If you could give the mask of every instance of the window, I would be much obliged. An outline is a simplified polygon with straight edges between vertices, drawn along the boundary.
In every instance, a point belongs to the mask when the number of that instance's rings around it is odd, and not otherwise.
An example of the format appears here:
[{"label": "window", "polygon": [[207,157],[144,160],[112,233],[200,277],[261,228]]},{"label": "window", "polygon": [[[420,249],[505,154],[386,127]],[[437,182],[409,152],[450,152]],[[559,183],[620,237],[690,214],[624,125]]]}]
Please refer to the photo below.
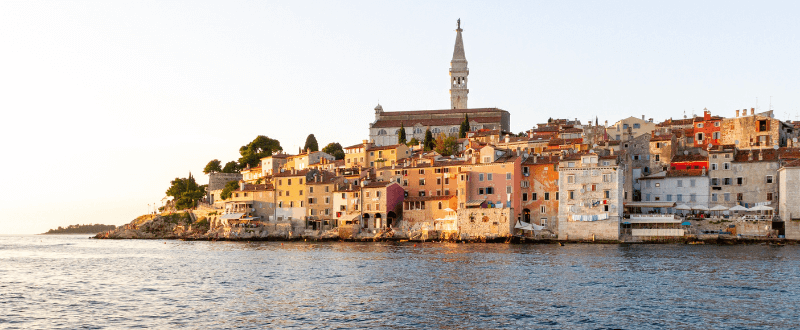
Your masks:
[{"label": "window", "polygon": [[511,194],[512,192],[512,188],[511,186],[507,186],[506,192],[507,194]]},{"label": "window", "polygon": [[555,200],[559,200],[559,192],[555,192]]},{"label": "window", "polygon": [[677,194],[677,200],[678,202],[682,202],[683,201],[682,194]]},{"label": "window", "polygon": [[425,179],[419,179],[419,185],[425,185]]},{"label": "window", "polygon": [[699,128],[703,128],[703,123],[698,123],[697,126]]},{"label": "window", "polygon": [[605,190],[604,193],[604,198],[609,199],[610,199],[610,190]]},{"label": "window", "polygon": [[646,180],[646,188],[651,188],[651,182],[650,180]]},{"label": "window", "polygon": [[484,188],[478,188],[478,193],[479,195],[483,195],[484,193]]},{"label": "window", "polygon": [[571,168],[575,167],[575,163],[573,162],[568,162],[568,167]]},{"label": "window", "polygon": [[567,178],[567,183],[575,183],[575,175],[568,175]]},{"label": "window", "polygon": [[531,200],[536,201],[537,199],[537,193],[532,193],[531,196]]},{"label": "window", "polygon": [[666,196],[667,200],[666,198],[667,201],[672,201],[672,196],[671,194],[667,194]]},{"label": "window", "polygon": [[730,193],[724,193],[723,196],[725,202],[730,201]]},{"label": "window", "polygon": [[768,192],[767,195],[767,201],[772,201],[773,199],[773,194],[772,192]]},{"label": "window", "polygon": [[723,184],[726,185],[731,185],[732,181],[731,178],[724,178],[723,180]]},{"label": "window", "polygon": [[492,173],[488,173],[487,176],[487,180],[489,181],[493,180],[493,175]]},{"label": "window", "polygon": [[425,173],[424,169],[421,169],[417,172],[421,175],[424,175]]},{"label": "window", "polygon": [[544,195],[544,199],[545,201],[550,200],[549,192],[545,192]]},{"label": "window", "polygon": [[718,200],[718,198],[716,193],[712,193],[711,198],[713,202],[719,201]]},{"label": "window", "polygon": [[743,193],[738,193],[737,196],[737,201],[743,201]]},{"label": "window", "polygon": [[720,138],[720,132],[713,132],[712,135],[712,139],[719,140]]},{"label": "window", "polygon": [[365,198],[369,198],[371,196],[371,192],[369,191],[368,190],[365,194]]},{"label": "window", "polygon": [[629,125],[627,124],[623,124],[623,129],[628,129]]},{"label": "window", "polygon": [[568,196],[569,200],[574,200],[574,198],[575,192],[573,190],[569,190],[571,191],[568,191]]},{"label": "window", "polygon": [[529,168],[527,166],[523,166],[525,167],[522,167],[522,171],[525,176],[529,175]]},{"label": "window", "polygon": [[607,204],[602,206],[604,207],[603,208],[605,212],[608,212],[609,210],[609,205]]},{"label": "window", "polygon": [[612,174],[603,174],[603,182],[612,182]]},{"label": "window", "polygon": [[528,195],[527,193],[523,193],[522,196],[522,201],[527,201],[528,199]]},{"label": "window", "polygon": [[652,195],[648,193],[647,195],[646,193],[646,197],[645,201],[650,201],[651,196]]},{"label": "window", "polygon": [[506,180],[510,180],[512,179],[512,175],[510,172],[506,174]]},{"label": "window", "polygon": [[683,181],[681,180],[677,180],[677,187],[683,187]]},{"label": "window", "polygon": [[719,184],[719,178],[711,178],[711,185],[714,186],[718,186]]},{"label": "window", "polygon": [[773,182],[773,176],[771,175],[767,176],[766,177],[766,183],[768,184],[772,184]]},{"label": "window", "polygon": [[493,187],[487,187],[486,189],[486,193],[489,194],[494,194],[494,190]]},{"label": "window", "polygon": [[436,180],[436,184],[439,185],[441,185],[441,178],[437,178]]},{"label": "window", "polygon": [[690,187],[695,187],[696,183],[696,179],[690,179]]},{"label": "window", "polygon": [[309,187],[309,193],[313,193],[314,191],[313,192],[313,187]]},{"label": "window", "polygon": [[291,179],[287,179],[287,185],[291,185],[292,184],[292,180]]},{"label": "window", "polygon": [[640,128],[640,124],[638,123],[634,123],[633,126],[634,129],[636,129]]},{"label": "window", "polygon": [[723,164],[723,169],[725,170],[729,170],[730,168],[730,163],[726,163],[728,162],[724,163]]},{"label": "window", "polygon": [[656,154],[654,158],[655,161],[660,161],[660,155]]},{"label": "window", "polygon": [[479,173],[479,181],[484,181],[484,175],[483,173]]},{"label": "window", "polygon": [[660,183],[656,182],[658,183],[655,183],[655,187],[660,187]]},{"label": "window", "polygon": [[716,170],[718,169],[717,165],[719,164],[715,163],[712,163],[711,166],[711,170]]},{"label": "window", "polygon": [[737,182],[737,186],[738,185],[740,186],[744,184],[744,178],[742,177],[738,177],[739,178],[736,178]]}]

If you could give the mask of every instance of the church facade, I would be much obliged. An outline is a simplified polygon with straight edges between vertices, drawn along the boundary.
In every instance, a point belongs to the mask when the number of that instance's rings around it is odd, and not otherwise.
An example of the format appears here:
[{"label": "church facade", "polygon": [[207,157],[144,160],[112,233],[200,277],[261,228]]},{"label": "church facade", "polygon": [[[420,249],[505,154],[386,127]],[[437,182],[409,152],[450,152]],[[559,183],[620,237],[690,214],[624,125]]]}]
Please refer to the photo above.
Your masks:
[{"label": "church facade", "polygon": [[459,18],[453,56],[450,69],[450,86],[451,108],[442,110],[391,111],[391,112],[384,111],[380,104],[375,109],[375,121],[370,124],[369,132],[370,138],[376,146],[393,145],[398,143],[398,133],[401,126],[405,127],[407,140],[414,138],[420,141],[424,140],[426,130],[430,129],[435,137],[442,133],[449,136],[458,134],[460,125],[466,116],[470,117],[470,130],[488,129],[510,131],[510,115],[508,111],[496,108],[481,108],[469,109],[467,105],[469,89],[467,84],[469,71],[465,54]]}]

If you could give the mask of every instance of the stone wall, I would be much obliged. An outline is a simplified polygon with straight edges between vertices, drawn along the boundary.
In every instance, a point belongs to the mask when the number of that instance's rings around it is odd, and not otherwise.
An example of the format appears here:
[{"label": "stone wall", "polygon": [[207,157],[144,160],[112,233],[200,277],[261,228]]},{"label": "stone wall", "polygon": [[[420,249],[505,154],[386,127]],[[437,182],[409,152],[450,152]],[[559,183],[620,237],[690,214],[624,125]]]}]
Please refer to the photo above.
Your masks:
[{"label": "stone wall", "polygon": [[559,218],[559,240],[619,240],[619,223],[618,218],[600,221],[585,222],[583,221],[569,221],[565,218]]},{"label": "stone wall", "polygon": [[462,239],[482,237],[490,238],[499,237],[510,236],[514,224],[511,220],[511,209],[507,208],[468,208],[466,209],[459,209],[457,213],[457,226]]}]

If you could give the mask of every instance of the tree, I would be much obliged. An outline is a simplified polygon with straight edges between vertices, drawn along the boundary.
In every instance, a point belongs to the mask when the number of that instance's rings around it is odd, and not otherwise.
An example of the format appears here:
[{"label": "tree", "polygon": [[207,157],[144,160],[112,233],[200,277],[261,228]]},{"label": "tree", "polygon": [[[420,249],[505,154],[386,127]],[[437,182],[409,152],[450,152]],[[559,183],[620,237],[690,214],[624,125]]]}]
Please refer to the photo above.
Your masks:
[{"label": "tree", "polygon": [[398,144],[404,144],[407,142],[406,138],[406,134],[404,126],[404,125],[401,121],[401,126],[399,130],[398,131]]},{"label": "tree", "polygon": [[335,157],[336,160],[339,160],[344,159],[345,155],[342,146],[338,143],[329,143],[329,144],[325,146],[322,150],[322,151]]},{"label": "tree", "polygon": [[419,144],[419,141],[415,138],[411,137],[413,138],[409,141],[408,141],[407,145],[411,147],[415,146]]},{"label": "tree", "polygon": [[220,195],[220,196],[224,201],[232,196],[232,192],[239,189],[239,181],[235,180],[226,183]]},{"label": "tree", "polygon": [[278,140],[271,139],[263,135],[259,135],[251,142],[247,145],[241,147],[239,151],[241,156],[238,162],[240,167],[243,168],[247,166],[254,167],[260,163],[261,158],[269,156],[275,151],[279,151],[283,150]]},{"label": "tree", "polygon": [[239,165],[235,162],[237,161],[231,161],[227,163],[224,166],[221,171],[223,173],[235,173],[239,172]]},{"label": "tree", "polygon": [[467,134],[470,130],[470,127],[468,115],[465,114],[465,117],[460,126],[459,131],[459,138],[465,138]]},{"label": "tree", "polygon": [[176,209],[180,210],[194,207],[197,203],[206,193],[206,185],[198,185],[193,177],[190,173],[188,178],[177,178],[171,182],[170,188],[166,192],[166,196],[173,196]]},{"label": "tree", "polygon": [[427,151],[433,150],[434,147],[435,149],[435,142],[433,138],[432,134],[429,128],[426,131],[425,135],[424,144],[424,150]]},{"label": "tree", "polygon": [[205,167],[203,171],[204,174],[206,174],[218,172],[222,172],[221,163],[218,159],[213,159],[215,160],[210,161]]},{"label": "tree", "polygon": [[317,151],[319,151],[319,148],[318,143],[314,135],[315,134],[309,134],[307,138],[305,143],[304,150]]},{"label": "tree", "polygon": [[435,146],[434,150],[438,153],[444,156],[449,156],[455,154],[457,150],[457,140],[455,136],[447,136],[443,133],[440,133],[437,137],[435,142]]}]

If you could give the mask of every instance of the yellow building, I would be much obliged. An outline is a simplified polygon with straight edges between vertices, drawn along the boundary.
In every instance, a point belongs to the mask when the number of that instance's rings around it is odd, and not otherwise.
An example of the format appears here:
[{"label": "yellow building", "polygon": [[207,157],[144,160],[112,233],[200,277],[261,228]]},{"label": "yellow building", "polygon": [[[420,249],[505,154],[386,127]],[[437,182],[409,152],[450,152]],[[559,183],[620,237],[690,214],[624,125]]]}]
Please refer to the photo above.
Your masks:
[{"label": "yellow building", "polygon": [[273,177],[273,184],[275,185],[277,194],[277,209],[276,211],[277,221],[291,221],[295,227],[300,226],[305,227],[306,202],[307,194],[306,195],[308,177],[315,173],[310,170],[286,170],[276,173]]},{"label": "yellow building", "polygon": [[350,146],[343,149],[345,153],[345,167],[378,167],[389,166],[397,163],[401,159],[407,158],[411,156],[411,151],[409,147],[404,144],[400,144],[385,146],[377,146],[365,140],[360,144]]}]

